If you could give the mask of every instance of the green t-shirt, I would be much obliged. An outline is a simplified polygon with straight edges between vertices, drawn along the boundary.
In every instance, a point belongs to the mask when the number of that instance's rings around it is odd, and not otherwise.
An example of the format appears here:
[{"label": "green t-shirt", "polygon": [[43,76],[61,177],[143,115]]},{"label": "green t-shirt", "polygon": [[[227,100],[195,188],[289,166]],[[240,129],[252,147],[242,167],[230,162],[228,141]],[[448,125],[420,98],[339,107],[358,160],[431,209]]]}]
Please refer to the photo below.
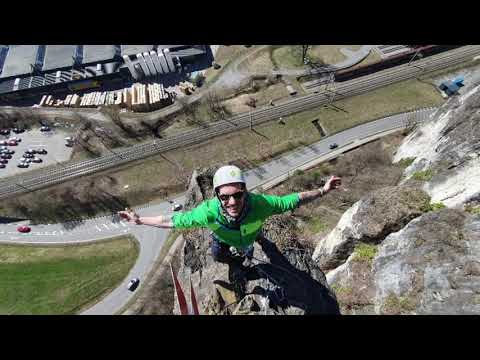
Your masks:
[{"label": "green t-shirt", "polygon": [[211,229],[217,239],[232,246],[239,248],[244,248],[252,244],[258,235],[266,219],[273,215],[283,213],[287,211],[295,209],[299,203],[299,197],[298,193],[280,196],[261,194],[249,193],[249,208],[245,217],[242,221],[239,229],[235,229],[229,228],[220,211],[221,204],[217,197],[204,201],[195,208],[188,212],[175,214],[172,218],[174,228],[181,229],[204,227]]}]

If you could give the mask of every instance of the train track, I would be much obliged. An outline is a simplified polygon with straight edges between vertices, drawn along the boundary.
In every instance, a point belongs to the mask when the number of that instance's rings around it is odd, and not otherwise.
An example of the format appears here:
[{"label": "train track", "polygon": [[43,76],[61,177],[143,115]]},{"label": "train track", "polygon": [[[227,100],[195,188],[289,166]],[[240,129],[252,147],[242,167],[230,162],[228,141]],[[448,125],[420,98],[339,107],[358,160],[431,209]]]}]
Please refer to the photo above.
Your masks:
[{"label": "train track", "polygon": [[338,84],[334,92],[326,91],[316,94],[311,94],[288,100],[273,107],[267,107],[234,116],[226,120],[217,122],[204,129],[195,129],[161,140],[150,143],[133,146],[125,150],[97,158],[71,163],[62,167],[53,167],[30,174],[26,174],[6,179],[0,183],[0,199],[4,199],[17,194],[28,192],[107,169],[138,160],[163,152],[199,143],[220,135],[243,129],[285,116],[318,107],[327,104],[333,100],[337,100],[365,93],[378,88],[397,82],[413,78],[426,73],[442,69],[462,63],[476,55],[480,55],[480,46],[467,46],[419,60],[409,65],[405,64]]}]

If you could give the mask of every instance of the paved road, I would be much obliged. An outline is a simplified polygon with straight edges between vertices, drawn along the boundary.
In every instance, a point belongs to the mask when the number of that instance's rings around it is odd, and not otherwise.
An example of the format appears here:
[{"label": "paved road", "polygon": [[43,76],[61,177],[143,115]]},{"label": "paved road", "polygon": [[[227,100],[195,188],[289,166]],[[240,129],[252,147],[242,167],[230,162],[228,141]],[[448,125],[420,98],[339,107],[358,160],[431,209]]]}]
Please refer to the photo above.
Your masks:
[{"label": "paved road", "polygon": [[[120,222],[113,216],[106,216],[75,223],[53,224],[32,226],[32,232],[28,234],[20,234],[15,230],[19,223],[0,225],[0,243],[28,243],[32,244],[73,243],[96,241],[114,236],[131,233],[136,237],[140,245],[139,257],[136,263],[120,286],[114,290],[97,304],[83,312],[83,314],[116,314],[134,295],[126,289],[127,282],[133,277],[145,278],[151,269],[168,235],[168,230],[142,226],[133,226],[124,222]],[[305,168],[327,156],[331,157],[340,154],[370,135],[384,136],[378,132],[401,128],[412,115],[419,121],[426,119],[434,110],[430,109],[420,111],[392,116],[361,125],[334,135],[309,146],[303,147],[246,172],[247,185],[251,189],[256,187],[262,189],[274,185],[275,179],[287,177],[299,168]],[[171,205],[167,201],[162,203],[146,207],[142,207],[135,209],[143,216],[171,213]],[[329,144],[333,142],[339,143],[339,148],[334,151],[329,150]],[[183,204],[185,200],[183,194],[173,200]]]}]

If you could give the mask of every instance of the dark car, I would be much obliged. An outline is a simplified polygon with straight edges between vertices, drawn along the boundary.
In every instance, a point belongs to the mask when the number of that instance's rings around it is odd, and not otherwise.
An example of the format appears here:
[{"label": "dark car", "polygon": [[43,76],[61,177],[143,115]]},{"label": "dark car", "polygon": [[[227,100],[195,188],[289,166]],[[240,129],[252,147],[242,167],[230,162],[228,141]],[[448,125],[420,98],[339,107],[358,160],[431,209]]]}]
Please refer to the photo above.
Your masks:
[{"label": "dark car", "polygon": [[0,163],[3,164],[7,164],[8,162],[8,160],[6,159],[0,158]]},{"label": "dark car", "polygon": [[337,143],[333,143],[329,145],[330,150],[331,149],[334,149],[338,147],[338,144]]},{"label": "dark car", "polygon": [[48,153],[47,150],[42,148],[43,149],[39,149],[35,150],[35,153],[39,154],[43,154],[44,155]]},{"label": "dark car", "polygon": [[29,226],[25,225],[22,225],[17,227],[17,231],[23,233],[27,233],[31,231],[31,228]]},{"label": "dark car", "polygon": [[11,159],[12,157],[12,155],[5,153],[0,153],[0,158],[3,159]]},{"label": "dark car", "polygon": [[15,151],[10,149],[4,149],[0,150],[0,152],[3,154],[9,154],[11,155],[15,153]]},{"label": "dark car", "polygon": [[40,131],[45,132],[47,132],[51,130],[49,126],[41,126]]},{"label": "dark car", "polygon": [[[42,159],[37,157],[34,157],[32,160],[31,158],[31,162],[37,163],[41,163],[42,161]],[[30,159],[26,159],[29,160],[30,160]]]},{"label": "dark car", "polygon": [[27,149],[26,151],[25,149],[25,154],[32,154],[32,155],[36,153],[36,150],[32,149]]},{"label": "dark car", "polygon": [[0,134],[3,135],[9,135],[10,133],[10,129],[0,129]]},{"label": "dark car", "polygon": [[15,134],[21,133],[25,131],[25,129],[21,128],[13,128],[13,130],[12,128],[13,132],[17,133]]},{"label": "dark car", "polygon": [[28,168],[29,166],[29,164],[24,162],[19,162],[21,163],[17,164],[17,167],[22,168]]},{"label": "dark car", "polygon": [[138,278],[132,278],[128,284],[127,288],[128,290],[133,292],[138,286],[140,282],[140,279]]},{"label": "dark car", "polygon": [[34,156],[35,155],[28,153],[26,153],[22,155],[22,157],[27,159],[28,158],[33,158]]},{"label": "dark car", "polygon": [[0,168],[6,168],[6,165],[4,164],[0,164]]}]

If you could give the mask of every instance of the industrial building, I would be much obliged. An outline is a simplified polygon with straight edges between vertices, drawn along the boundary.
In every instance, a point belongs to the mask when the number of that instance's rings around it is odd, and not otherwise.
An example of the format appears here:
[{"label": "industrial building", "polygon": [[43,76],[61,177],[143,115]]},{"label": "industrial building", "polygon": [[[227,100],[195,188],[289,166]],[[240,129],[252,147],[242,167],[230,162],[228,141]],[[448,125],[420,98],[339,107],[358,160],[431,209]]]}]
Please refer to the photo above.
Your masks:
[{"label": "industrial building", "polygon": [[170,74],[196,70],[196,64],[200,63],[210,65],[212,60],[209,45],[0,45],[0,104],[6,105],[12,102],[33,98],[39,98],[43,95],[72,93],[85,91],[113,89],[128,86],[135,82],[146,82],[150,81],[161,82],[162,77]]}]

